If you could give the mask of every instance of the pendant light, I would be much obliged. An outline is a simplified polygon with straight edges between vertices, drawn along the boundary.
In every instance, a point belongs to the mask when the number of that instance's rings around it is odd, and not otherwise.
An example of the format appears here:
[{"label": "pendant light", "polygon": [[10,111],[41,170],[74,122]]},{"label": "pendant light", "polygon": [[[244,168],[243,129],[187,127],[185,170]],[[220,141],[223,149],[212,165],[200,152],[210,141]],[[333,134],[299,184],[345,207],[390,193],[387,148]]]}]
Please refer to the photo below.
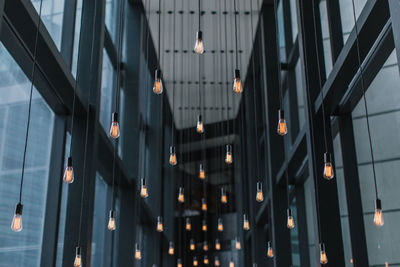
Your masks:
[{"label": "pendant light", "polygon": [[206,232],[208,228],[207,227],[207,223],[205,219],[203,219],[202,222],[202,231],[205,232]]},{"label": "pendant light", "polygon": [[[262,186],[262,182],[258,181],[257,184],[257,190],[256,197],[256,201],[260,203],[263,202],[264,199]],[[257,144],[256,145],[257,147]]]},{"label": "pendant light", "polygon": [[174,244],[171,240],[169,243],[168,255],[169,254],[170,255],[174,255],[175,249],[174,248]]},{"label": "pendant light", "polygon": [[186,218],[186,226],[185,227],[186,231],[191,231],[192,227],[191,224],[191,220],[188,216],[188,218]]},{"label": "pendant light", "polygon": [[177,267],[182,267],[183,266],[182,263],[182,259],[178,259],[177,262]]},{"label": "pendant light", "polygon": [[205,178],[205,171],[202,163],[201,165],[200,163],[199,168],[199,178],[202,180],[206,179]]},{"label": "pendant light", "polygon": [[143,198],[147,198],[148,196],[148,190],[146,180],[147,179],[143,178],[141,179],[141,183],[140,196]]},{"label": "pendant light", "polygon": [[223,204],[227,204],[228,202],[227,194],[226,193],[224,187],[221,187],[221,203]]},{"label": "pendant light", "polygon": [[220,266],[220,261],[218,256],[215,256],[214,263],[215,266]]},{"label": "pendant light", "polygon": [[[110,136],[114,139],[116,139],[120,137],[119,120],[118,112],[113,112],[112,115],[111,124],[109,132]],[[116,101],[120,102],[117,100],[116,100]],[[118,77],[117,80],[119,79]]]},{"label": "pendant light", "polygon": [[170,146],[170,152],[169,163],[172,167],[173,166],[177,165],[177,159],[175,146]]},{"label": "pendant light", "polygon": [[190,240],[190,247],[189,247],[191,251],[194,251],[196,248],[195,240],[192,238]]},{"label": "pendant light", "polygon": [[268,241],[267,255],[269,258],[273,258],[274,256],[274,254],[272,246],[271,241]]},{"label": "pendant light", "polygon": [[208,243],[207,241],[204,241],[203,245],[203,249],[204,251],[208,251],[209,248]]},{"label": "pendant light", "polygon": [[[155,71],[155,77],[154,81],[153,92],[158,95],[162,94],[163,92],[163,87],[161,70],[158,67]],[[161,58],[161,0],[159,0],[158,3],[159,8],[158,13],[158,57]],[[161,61],[160,63],[160,68],[161,66]]]},{"label": "pendant light", "polygon": [[236,51],[235,49],[236,55],[236,68],[234,74],[233,90],[235,94],[241,93],[243,92],[243,88],[241,80],[239,67],[238,50],[238,38],[237,19],[237,15],[236,0],[234,0],[234,4],[235,32],[235,45]]},{"label": "pendant light", "polygon": [[328,263],[328,260],[325,248],[325,244],[323,243],[321,243],[320,246],[320,263],[325,265],[326,264]]},{"label": "pendant light", "polygon": [[198,266],[198,260],[196,256],[193,258],[193,266]]},{"label": "pendant light", "polygon": [[233,260],[230,260],[229,267],[234,267],[235,265]]},{"label": "pendant light", "polygon": [[202,201],[202,207],[201,205],[202,211],[207,211],[207,203],[205,198],[203,196]]},{"label": "pendant light", "polygon": [[223,222],[222,218],[218,218],[218,227],[217,228],[219,232],[223,232],[224,228],[223,226]]},{"label": "pendant light", "polygon": [[184,189],[183,187],[179,187],[178,200],[179,203],[184,203],[185,201],[184,193]]},{"label": "pendant light", "polygon": [[218,238],[215,240],[215,250],[217,250],[217,251],[221,250],[221,244]]},{"label": "pendant light", "polygon": [[78,267],[82,266],[82,262],[81,249],[80,247],[76,247],[76,250],[74,262],[74,267]]},{"label": "pendant light", "polygon": [[244,214],[243,217],[243,230],[247,231],[250,230],[250,225],[247,214]]},{"label": "pendant light", "polygon": [[289,229],[293,229],[295,226],[294,218],[293,217],[292,211],[289,207],[287,210],[287,228]]},{"label": "pendant light", "polygon": [[116,229],[115,218],[115,212],[114,210],[110,210],[109,217],[108,225],[108,229],[111,231],[114,231]]},{"label": "pendant light", "polygon": [[[67,165],[65,169],[63,177],[63,181],[68,184],[69,184],[73,183],[74,179],[73,165],[72,160],[71,152],[70,151],[70,156],[69,156],[67,161]],[[72,116],[72,121],[73,119],[73,114]],[[79,52],[78,55],[79,57]],[[71,147],[72,149],[72,144]],[[72,127],[71,128],[72,130]],[[71,135],[72,137],[72,134]],[[71,151],[71,148],[70,150]]]},{"label": "pendant light", "polygon": [[233,163],[232,148],[232,147],[229,143],[227,146],[226,144],[226,148],[225,163],[227,164],[231,164]]},{"label": "pendant light", "polygon": [[236,250],[241,250],[241,243],[239,237],[236,237],[235,240],[235,246]]},{"label": "pendant light", "polygon": [[159,216],[157,217],[157,221],[156,230],[159,232],[163,232],[164,228],[163,227],[163,221],[161,216]]},{"label": "pendant light", "polygon": [[202,117],[202,115],[198,115],[197,119],[196,130],[199,134],[205,133],[204,132],[204,127]]},{"label": "pendant light", "polygon": [[135,246],[135,259],[137,260],[141,260],[142,256],[141,257],[141,252],[140,247],[138,243],[136,243]]},{"label": "pendant light", "polygon": [[207,255],[204,255],[203,263],[206,265],[209,265],[209,260]]},{"label": "pendant light", "polygon": [[199,11],[198,21],[199,31],[197,31],[196,35],[196,39],[194,48],[194,52],[199,55],[204,53],[204,49],[203,34],[201,30],[200,31],[201,27],[201,4],[200,0],[198,0],[198,13]]}]

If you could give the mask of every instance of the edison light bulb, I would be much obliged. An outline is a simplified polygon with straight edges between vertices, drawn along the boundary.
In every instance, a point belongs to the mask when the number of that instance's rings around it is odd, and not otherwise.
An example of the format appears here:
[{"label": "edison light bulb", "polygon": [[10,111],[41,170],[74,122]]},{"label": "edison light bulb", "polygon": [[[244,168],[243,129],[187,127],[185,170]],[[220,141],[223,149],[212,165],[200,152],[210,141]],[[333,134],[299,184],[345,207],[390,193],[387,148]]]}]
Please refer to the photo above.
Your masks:
[{"label": "edison light bulb", "polygon": [[203,249],[204,251],[208,251],[209,247],[208,246],[208,242],[206,241],[204,241],[203,245]]},{"label": "edison light bulb", "polygon": [[141,180],[141,185],[140,194],[142,198],[147,198],[148,196],[148,190],[146,182],[146,180],[147,179],[143,178]]},{"label": "edison light bulb", "polygon": [[138,243],[137,245],[136,243],[135,248],[135,259],[137,260],[141,260],[141,251]]},{"label": "edison light bulb", "polygon": [[292,212],[293,211],[289,208],[287,211],[287,226],[289,229],[293,229],[295,226],[294,218]]},{"label": "edison light bulb", "polygon": [[324,155],[324,168],[323,175],[325,179],[330,180],[334,178],[334,172],[330,153],[325,152]]},{"label": "edison light bulb", "polygon": [[202,119],[202,115],[198,115],[196,130],[199,133],[204,133],[204,125]]},{"label": "edison light bulb", "polygon": [[161,70],[158,70],[158,68],[155,72],[155,79],[153,88],[153,92],[158,95],[163,93],[163,85],[161,77]]},{"label": "edison light bulb", "polygon": [[205,254],[204,259],[203,261],[205,265],[208,265],[209,264],[209,260],[207,254],[206,256]]},{"label": "edison light bulb", "polygon": [[111,137],[115,139],[119,138],[120,134],[119,125],[118,112],[113,112],[112,115],[112,120],[109,133]]},{"label": "edison light bulb", "polygon": [[236,69],[235,72],[235,76],[233,86],[233,91],[238,94],[238,93],[242,93],[243,89],[240,76],[240,70]]},{"label": "edison light bulb", "polygon": [[109,217],[108,225],[108,229],[111,231],[114,231],[116,228],[115,218],[115,214],[114,210],[110,210]]},{"label": "edison light bulb", "polygon": [[81,248],[80,247],[76,247],[76,253],[74,263],[74,267],[81,267],[82,265],[81,250]]},{"label": "edison light bulb", "polygon": [[183,260],[179,259],[177,261],[177,267],[182,267],[182,261]]},{"label": "edison light bulb", "polygon": [[232,153],[232,146],[228,144],[227,146],[226,144],[226,148],[225,163],[228,164],[232,164],[233,160]]},{"label": "edison light bulb", "polygon": [[224,228],[223,226],[223,222],[222,218],[218,218],[218,227],[217,227],[219,232],[222,232]]},{"label": "edison light bulb", "polygon": [[175,243],[171,242],[169,244],[168,254],[170,255],[174,255],[174,244]]},{"label": "edison light bulb", "polygon": [[204,44],[202,36],[202,31],[198,31],[196,34],[196,40],[194,48],[194,52],[198,54],[203,54],[204,52]]},{"label": "edison light bulb", "polygon": [[202,224],[202,231],[205,231],[203,232],[207,231],[207,223],[205,219],[203,219]]},{"label": "edison light bulb", "polygon": [[23,205],[20,203],[19,202],[16,206],[15,212],[14,215],[11,226],[12,231],[16,232],[20,232],[21,231],[23,227],[22,226],[22,217]]},{"label": "edison light bulb", "polygon": [[201,207],[203,211],[207,211],[207,203],[205,198],[202,198],[202,206]]},{"label": "edison light bulb", "polygon": [[181,187],[179,188],[178,201],[178,202],[183,203],[184,203],[185,200],[184,195],[184,189],[185,188]]},{"label": "edison light bulb", "polygon": [[279,109],[278,114],[278,120],[277,133],[282,136],[286,135],[287,133],[287,125],[286,121],[284,117],[284,110]]},{"label": "edison light bulb", "polygon": [[385,262],[385,267],[389,267],[389,263],[387,262]]},{"label": "edison light bulb", "polygon": [[198,262],[197,257],[194,257],[193,260],[193,266],[198,266]]},{"label": "edison light bulb", "polygon": [[171,166],[173,166],[177,165],[177,158],[176,153],[175,146],[170,146],[170,153],[169,162]]},{"label": "edison light bulb", "polygon": [[195,243],[194,239],[190,239],[190,250],[193,251],[194,251],[196,246]]},{"label": "edison light bulb", "polygon": [[72,161],[72,157],[68,157],[67,164],[67,165],[64,172],[63,179],[64,182],[70,184],[74,181],[74,177]]},{"label": "edison light bulb", "polygon": [[245,214],[244,213],[243,220],[243,230],[247,231],[250,230],[250,226],[248,218],[249,217]]},{"label": "edison light bulb", "polygon": [[226,204],[228,201],[227,195],[224,188],[222,186],[221,191],[221,203]]},{"label": "edison light bulb", "polygon": [[233,261],[231,259],[229,266],[230,267],[234,267],[235,265]]},{"label": "edison light bulb", "polygon": [[274,255],[271,243],[271,241],[268,241],[267,255],[269,258],[273,258]]},{"label": "edison light bulb", "polygon": [[241,248],[241,244],[239,238],[236,238],[235,241],[235,246],[236,250],[240,250]]},{"label": "edison light bulb", "polygon": [[220,239],[216,239],[215,244],[215,250],[219,251],[221,248],[221,244],[219,240]]},{"label": "edison light bulb", "polygon": [[260,203],[263,202],[264,199],[262,187],[262,183],[261,182],[257,182],[257,186],[256,201]]},{"label": "edison light bulb", "polygon": [[205,171],[203,165],[204,164],[200,164],[199,169],[199,178],[203,180],[205,179]]},{"label": "edison light bulb", "polygon": [[380,227],[384,225],[384,222],[382,208],[381,200],[380,199],[376,199],[375,206],[374,222],[376,226]]},{"label": "edison light bulb", "polygon": [[321,243],[320,246],[320,263],[323,264],[327,264],[328,262],[328,260],[325,248],[325,244],[323,243]]},{"label": "edison light bulb", "polygon": [[191,231],[191,219],[190,218],[186,218],[186,226],[185,227],[186,231]]},{"label": "edison light bulb", "polygon": [[216,266],[220,266],[220,262],[218,256],[215,256],[214,266],[215,265]]},{"label": "edison light bulb", "polygon": [[157,223],[156,230],[159,232],[163,232],[163,225],[162,218],[163,217],[159,216],[157,218]]}]

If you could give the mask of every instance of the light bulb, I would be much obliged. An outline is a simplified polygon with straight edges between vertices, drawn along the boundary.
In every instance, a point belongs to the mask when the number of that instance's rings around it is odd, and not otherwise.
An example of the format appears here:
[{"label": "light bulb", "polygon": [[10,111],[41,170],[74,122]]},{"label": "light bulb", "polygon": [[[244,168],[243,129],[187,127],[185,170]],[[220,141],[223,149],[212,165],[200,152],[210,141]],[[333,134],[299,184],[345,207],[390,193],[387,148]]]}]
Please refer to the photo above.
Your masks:
[{"label": "light bulb", "polygon": [[148,196],[148,190],[146,180],[147,179],[143,178],[141,180],[141,187],[140,194],[142,198],[147,198]]},{"label": "light bulb", "polygon": [[176,153],[175,146],[170,146],[170,153],[169,162],[171,166],[173,166],[177,165],[177,158]]},{"label": "light bulb", "polygon": [[242,93],[243,89],[240,76],[240,70],[236,69],[235,70],[235,76],[233,85],[233,89],[234,93],[239,94],[237,93]]},{"label": "light bulb", "polygon": [[263,202],[264,199],[262,187],[262,183],[261,182],[257,182],[257,186],[256,201],[260,203]]},{"label": "light bulb", "polygon": [[193,260],[193,266],[198,266],[198,262],[197,257],[194,257]]},{"label": "light bulb", "polygon": [[273,249],[271,243],[271,241],[268,241],[267,255],[269,258],[273,258],[274,256]]},{"label": "light bulb", "polygon": [[232,164],[233,160],[232,153],[232,146],[228,144],[227,143],[226,148],[225,163],[228,164]]},{"label": "light bulb", "polygon": [[218,227],[217,227],[219,232],[222,232],[224,228],[223,226],[223,222],[222,218],[218,218]]},{"label": "light bulb", "polygon": [[216,266],[220,266],[220,262],[218,256],[215,256],[214,266],[215,265]]},{"label": "light bulb", "polygon": [[202,231],[205,231],[203,232],[207,231],[207,223],[205,219],[203,219],[202,224]]},{"label": "light bulb", "polygon": [[387,262],[385,262],[385,267],[389,267],[389,263]]},{"label": "light bulb", "polygon": [[332,163],[331,158],[331,154],[326,152],[324,154],[324,168],[323,175],[325,179],[330,180],[334,178],[334,172]]},{"label": "light bulb", "polygon": [[168,254],[170,255],[174,255],[174,244],[175,243],[171,242],[169,244]]},{"label": "light bulb", "polygon": [[190,218],[186,218],[186,227],[185,225],[186,231],[191,231],[191,219]]},{"label": "light bulb", "polygon": [[376,199],[375,203],[375,207],[374,222],[377,227],[380,227],[384,225],[384,220],[383,216],[381,200],[380,199]]},{"label": "light bulb", "polygon": [[198,115],[196,130],[197,132],[201,134],[202,133],[204,133],[204,125],[202,119],[202,115]]},{"label": "light bulb", "polygon": [[202,31],[198,31],[196,34],[196,40],[194,48],[194,52],[198,54],[203,54],[204,52],[204,44],[202,36]]},{"label": "light bulb", "polygon": [[247,214],[244,214],[243,217],[243,230],[247,231],[250,230],[250,225]]},{"label": "light bulb", "polygon": [[154,83],[153,90],[154,93],[159,95],[163,93],[163,85],[161,77],[161,70],[158,70],[158,68],[155,72],[155,79]]},{"label": "light bulb", "polygon": [[289,229],[293,229],[295,226],[294,218],[292,212],[293,211],[289,208],[288,210],[287,208],[287,226]]},{"label": "light bulb", "polygon": [[222,186],[221,191],[221,203],[226,204],[227,204],[228,200],[227,195],[224,188]]},{"label": "light bulb", "polygon": [[206,241],[204,241],[203,245],[203,249],[204,251],[208,251],[209,247],[208,246],[208,242]]},{"label": "light bulb", "polygon": [[115,214],[114,210],[110,210],[109,217],[108,225],[108,229],[111,231],[114,231],[116,228],[115,218]]},{"label": "light bulb", "polygon": [[74,263],[74,267],[81,267],[82,265],[81,249],[80,247],[76,247],[76,253]]},{"label": "light bulb", "polygon": [[325,244],[323,243],[321,243],[320,246],[320,263],[323,264],[327,264],[328,262],[328,260],[325,248]]},{"label": "light bulb", "polygon": [[12,231],[16,232],[20,232],[21,231],[23,227],[22,226],[22,217],[23,205],[20,203],[19,202],[16,206],[15,212],[13,218],[11,226]]},{"label": "light bulb", "polygon": [[116,139],[120,137],[119,122],[118,116],[118,112],[113,112],[112,115],[112,120],[109,133],[110,135],[113,139]]},{"label": "light bulb", "polygon": [[163,217],[159,216],[157,218],[157,223],[156,230],[159,232],[163,232],[163,225],[162,218]]},{"label": "light bulb", "polygon": [[284,110],[280,109],[278,111],[278,120],[277,133],[282,136],[286,135],[288,130],[287,129],[287,125],[286,121],[284,117]]},{"label": "light bulb", "polygon": [[205,198],[202,198],[202,206],[201,207],[203,211],[207,211],[207,203]]},{"label": "light bulb", "polygon": [[141,260],[141,251],[138,243],[137,245],[136,243],[135,248],[135,259],[137,260]]},{"label": "light bulb", "polygon": [[235,241],[235,246],[236,250],[240,250],[241,248],[241,244],[239,238],[236,238]]},{"label": "light bulb", "polygon": [[74,179],[74,175],[72,161],[72,157],[68,157],[67,164],[66,168],[65,169],[63,177],[63,181],[68,184],[69,184],[73,183]]},{"label": "light bulb", "polygon": [[235,265],[233,261],[231,259],[229,266],[230,267],[234,267]]},{"label": "light bulb", "polygon": [[182,267],[183,265],[182,266],[182,261],[183,260],[179,259],[177,261],[177,267]]},{"label": "light bulb", "polygon": [[203,261],[205,265],[208,265],[209,264],[209,260],[207,255],[205,255]]},{"label": "light bulb", "polygon": [[215,250],[219,251],[221,248],[221,244],[218,238],[217,240],[216,238],[215,243]]},{"label": "light bulb", "polygon": [[190,239],[190,250],[193,251],[195,250],[196,246],[194,239]]},{"label": "light bulb", "polygon": [[199,178],[203,180],[205,179],[205,171],[203,165],[204,164],[200,164],[199,169]]},{"label": "light bulb", "polygon": [[183,187],[179,187],[178,202],[180,203],[184,203],[185,199],[184,194],[184,189]]}]

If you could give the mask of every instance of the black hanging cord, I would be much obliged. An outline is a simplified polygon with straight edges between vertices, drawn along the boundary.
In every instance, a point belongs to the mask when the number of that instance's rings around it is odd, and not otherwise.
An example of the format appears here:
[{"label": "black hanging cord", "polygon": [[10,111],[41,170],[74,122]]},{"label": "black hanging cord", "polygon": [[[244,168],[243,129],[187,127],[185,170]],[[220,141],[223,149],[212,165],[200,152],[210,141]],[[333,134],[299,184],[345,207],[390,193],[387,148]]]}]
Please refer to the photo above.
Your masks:
[{"label": "black hanging cord", "polygon": [[174,144],[174,126],[175,102],[175,87],[176,83],[175,68],[175,52],[176,46],[175,48],[176,43],[175,38],[176,40],[176,0],[174,0],[173,3],[173,46],[172,50],[173,60],[173,66],[172,70],[173,74],[172,95],[172,112],[171,127],[171,131],[172,147]]},{"label": "black hanging cord", "polygon": [[280,36],[279,33],[278,14],[278,9],[277,0],[274,0],[274,9],[275,19],[276,37],[277,57],[278,79],[279,93],[280,109],[282,109],[283,105],[283,97],[281,81],[281,63],[280,48],[280,44],[279,40]]},{"label": "black hanging cord", "polygon": [[235,50],[236,58],[236,69],[239,69],[238,51],[238,44],[237,27],[237,15],[236,0],[234,0],[234,13],[235,35],[235,44],[236,52]]},{"label": "black hanging cord", "polygon": [[[227,141],[229,142],[230,127],[229,126],[229,87],[228,82],[229,78],[228,73],[228,43],[227,24],[228,26],[227,19],[227,14],[223,17],[225,18],[224,22],[225,26],[225,59],[226,73],[225,71],[226,76],[226,80],[225,82],[227,91],[226,92],[227,105],[226,110],[227,108],[226,116],[227,116],[226,120],[227,124]],[[224,7],[226,13],[227,11],[227,2],[228,1],[224,0]]]},{"label": "black hanging cord", "polygon": [[158,34],[158,55],[160,59],[159,66],[160,64],[160,70],[161,68],[161,51],[160,53],[161,49],[161,0],[159,0],[158,3],[159,7],[158,16],[158,25],[159,29]]},{"label": "black hanging cord", "polygon": [[361,85],[363,92],[363,99],[366,117],[367,130],[368,134],[370,152],[373,172],[374,184],[376,199],[378,199],[378,193],[376,176],[375,165],[374,155],[373,150],[371,136],[369,119],[368,108],[365,93],[364,76],[363,78],[364,69],[361,63],[361,59],[359,43],[359,33],[356,16],[355,9],[355,5],[354,0],[352,0],[353,13],[353,17],[355,26],[356,40],[357,54],[359,66],[360,71]]},{"label": "black hanging cord", "polygon": [[201,29],[201,0],[198,0],[198,7],[199,11],[198,22],[199,32]]}]

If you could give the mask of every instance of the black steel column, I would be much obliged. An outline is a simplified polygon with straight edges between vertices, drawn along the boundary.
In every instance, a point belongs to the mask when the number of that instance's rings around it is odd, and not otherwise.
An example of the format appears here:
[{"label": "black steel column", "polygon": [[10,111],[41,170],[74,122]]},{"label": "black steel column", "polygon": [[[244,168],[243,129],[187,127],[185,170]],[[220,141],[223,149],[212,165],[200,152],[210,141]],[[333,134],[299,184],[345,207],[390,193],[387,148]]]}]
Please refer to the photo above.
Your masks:
[{"label": "black steel column", "polygon": [[343,36],[341,19],[340,12],[339,0],[329,0],[327,1],[326,1],[328,17],[329,30],[330,36],[331,51],[332,59],[332,64],[334,64],[340,53],[343,47]]}]

